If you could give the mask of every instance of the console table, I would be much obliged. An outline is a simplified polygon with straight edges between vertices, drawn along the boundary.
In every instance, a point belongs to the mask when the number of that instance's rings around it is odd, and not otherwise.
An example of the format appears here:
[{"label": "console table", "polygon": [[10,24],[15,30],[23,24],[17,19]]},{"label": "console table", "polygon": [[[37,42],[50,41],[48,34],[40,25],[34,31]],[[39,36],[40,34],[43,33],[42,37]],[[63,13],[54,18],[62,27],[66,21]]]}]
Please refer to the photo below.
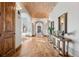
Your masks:
[{"label": "console table", "polygon": [[[73,41],[69,38],[68,38],[61,36],[52,35],[52,41],[54,46],[58,51],[60,55],[65,56],[69,56],[69,48],[68,50],[69,46],[69,43]],[[62,43],[62,44],[61,45],[61,43]],[[61,48],[61,46],[62,46],[62,47]]]}]

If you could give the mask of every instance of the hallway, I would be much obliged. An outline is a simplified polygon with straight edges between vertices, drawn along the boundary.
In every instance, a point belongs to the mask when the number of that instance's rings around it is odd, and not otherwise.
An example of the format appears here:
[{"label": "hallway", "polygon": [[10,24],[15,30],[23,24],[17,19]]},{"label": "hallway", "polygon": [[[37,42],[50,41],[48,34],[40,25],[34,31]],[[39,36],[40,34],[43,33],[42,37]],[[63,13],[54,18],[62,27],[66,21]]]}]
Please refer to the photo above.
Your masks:
[{"label": "hallway", "polygon": [[[79,26],[79,17],[78,15],[79,7],[75,7],[78,6],[79,6],[79,3],[74,3],[68,2],[70,3],[60,2],[0,2],[0,56],[2,57],[6,56],[27,57],[45,57],[43,56],[47,57],[51,56],[52,57],[58,57],[62,56],[65,57],[73,57],[77,56],[79,57]],[[75,25],[77,26],[74,26]]]},{"label": "hallway", "polygon": [[26,39],[22,44],[22,45],[21,49],[16,52],[13,56],[17,56],[21,57],[25,56],[24,57],[26,56],[31,57],[47,57],[51,56],[52,57],[53,56],[54,57],[58,56],[58,52],[52,47],[54,46],[50,44],[47,37],[26,37]]}]

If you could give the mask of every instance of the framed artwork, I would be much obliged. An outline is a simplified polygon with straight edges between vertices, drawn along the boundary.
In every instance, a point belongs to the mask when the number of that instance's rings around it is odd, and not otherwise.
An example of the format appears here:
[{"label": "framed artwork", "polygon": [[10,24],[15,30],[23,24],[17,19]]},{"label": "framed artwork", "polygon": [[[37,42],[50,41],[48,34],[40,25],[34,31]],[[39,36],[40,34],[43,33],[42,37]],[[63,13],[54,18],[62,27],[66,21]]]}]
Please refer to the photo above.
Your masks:
[{"label": "framed artwork", "polygon": [[64,13],[64,14],[58,17],[58,30],[62,32],[64,31],[64,33],[67,33],[67,13]]},{"label": "framed artwork", "polygon": [[51,24],[51,29],[52,27],[54,31],[54,21],[52,21]]}]

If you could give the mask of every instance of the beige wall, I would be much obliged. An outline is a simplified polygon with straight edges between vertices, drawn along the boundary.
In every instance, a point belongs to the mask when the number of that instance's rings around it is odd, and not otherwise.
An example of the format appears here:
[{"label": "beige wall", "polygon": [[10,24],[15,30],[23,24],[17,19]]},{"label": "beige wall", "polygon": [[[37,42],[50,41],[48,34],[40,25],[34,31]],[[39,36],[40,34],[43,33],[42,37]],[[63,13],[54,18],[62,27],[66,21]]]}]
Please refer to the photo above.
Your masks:
[{"label": "beige wall", "polygon": [[15,37],[15,48],[16,48],[20,45],[22,40],[21,37],[21,19],[20,14],[19,16],[16,10],[16,14],[15,27],[15,34],[16,32]]}]

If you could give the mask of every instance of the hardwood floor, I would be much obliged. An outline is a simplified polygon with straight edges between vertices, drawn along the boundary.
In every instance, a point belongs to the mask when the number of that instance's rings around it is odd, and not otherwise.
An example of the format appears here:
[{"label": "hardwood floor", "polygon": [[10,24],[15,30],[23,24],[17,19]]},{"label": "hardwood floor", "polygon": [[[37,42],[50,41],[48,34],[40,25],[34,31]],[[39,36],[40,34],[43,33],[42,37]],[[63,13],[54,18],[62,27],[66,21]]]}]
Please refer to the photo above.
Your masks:
[{"label": "hardwood floor", "polygon": [[22,44],[22,46],[20,50],[16,52],[13,56],[15,56],[18,57],[16,56],[21,57],[54,57],[58,56],[58,53],[48,41],[48,38],[46,37],[26,37],[26,39]]}]

